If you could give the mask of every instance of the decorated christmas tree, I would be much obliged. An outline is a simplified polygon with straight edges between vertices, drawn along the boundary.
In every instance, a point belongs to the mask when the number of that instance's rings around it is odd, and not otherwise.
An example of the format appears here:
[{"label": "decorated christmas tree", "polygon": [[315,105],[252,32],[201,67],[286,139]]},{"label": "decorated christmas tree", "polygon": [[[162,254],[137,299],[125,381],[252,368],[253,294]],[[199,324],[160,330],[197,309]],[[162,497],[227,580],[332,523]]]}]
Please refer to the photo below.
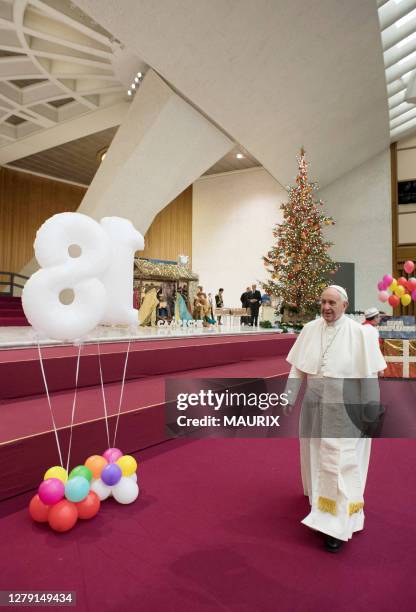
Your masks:
[{"label": "decorated christmas tree", "polygon": [[282,205],[283,221],[274,227],[273,232],[276,241],[263,260],[272,278],[262,286],[272,295],[276,295],[286,308],[298,312],[302,318],[310,318],[313,314],[322,289],[327,285],[329,276],[336,271],[337,265],[327,253],[333,243],[325,241],[322,230],[324,225],[334,225],[334,219],[325,215],[323,211],[323,201],[314,201],[314,192],[318,188],[317,184],[308,181],[308,164],[305,158],[305,152],[302,147],[298,160],[298,173],[295,185],[288,187],[289,201]]}]

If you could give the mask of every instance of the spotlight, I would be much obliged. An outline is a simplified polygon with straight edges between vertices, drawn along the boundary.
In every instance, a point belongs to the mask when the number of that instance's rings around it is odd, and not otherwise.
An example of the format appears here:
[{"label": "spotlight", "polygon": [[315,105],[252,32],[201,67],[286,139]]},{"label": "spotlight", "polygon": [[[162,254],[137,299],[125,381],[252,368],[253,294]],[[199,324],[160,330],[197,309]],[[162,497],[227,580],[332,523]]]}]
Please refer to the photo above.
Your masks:
[{"label": "spotlight", "polygon": [[136,76],[134,80],[135,80],[136,84],[137,83],[139,82],[139,78]]},{"label": "spotlight", "polygon": [[236,156],[237,159],[243,159],[244,157],[244,155],[240,153],[237,153]]},{"label": "spotlight", "polygon": [[142,73],[140,72],[139,73],[138,71],[137,76],[139,79],[142,77]]},{"label": "spotlight", "polygon": [[131,87],[133,88],[131,89],[135,89],[136,87],[135,83],[132,83]]},{"label": "spotlight", "polygon": [[129,89],[127,92],[127,93],[130,97],[132,94],[131,90]]}]

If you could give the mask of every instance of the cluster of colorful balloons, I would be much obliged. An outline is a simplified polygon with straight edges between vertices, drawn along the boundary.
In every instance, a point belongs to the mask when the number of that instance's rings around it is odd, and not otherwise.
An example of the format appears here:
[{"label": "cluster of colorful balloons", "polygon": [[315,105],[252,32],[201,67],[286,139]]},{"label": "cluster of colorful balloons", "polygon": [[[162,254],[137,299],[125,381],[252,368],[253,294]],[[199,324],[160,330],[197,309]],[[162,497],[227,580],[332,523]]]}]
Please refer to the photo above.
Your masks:
[{"label": "cluster of colorful balloons", "polygon": [[102,456],[94,455],[88,458],[83,465],[76,466],[69,474],[63,467],[55,466],[48,469],[38,489],[38,493],[31,499],[29,506],[29,514],[35,522],[48,522],[53,531],[66,532],[73,528],[79,519],[91,519],[99,512],[101,501],[112,495],[119,503],[126,504],[133,503],[139,494],[139,488],[137,482],[137,463],[133,456],[123,454],[119,449],[111,448],[105,451]]},{"label": "cluster of colorful balloons", "polygon": [[[403,276],[397,279],[388,274],[386,274],[377,286],[379,291],[378,298],[382,302],[387,302],[394,308],[402,304],[402,306],[408,306],[412,300],[416,302],[416,277],[411,277],[407,279]],[[407,274],[411,274],[415,268],[414,262],[409,260],[405,262],[404,269]],[[387,292],[391,290],[391,294]]]},{"label": "cluster of colorful balloons", "polygon": [[104,452],[102,456],[92,456],[86,461],[85,465],[90,468],[93,474],[93,480],[91,486],[91,490],[95,492],[101,501],[106,499],[111,496],[118,502],[122,504],[129,504],[135,501],[139,493],[139,488],[137,482],[137,463],[134,457],[128,455],[124,455],[118,448],[109,448]]}]

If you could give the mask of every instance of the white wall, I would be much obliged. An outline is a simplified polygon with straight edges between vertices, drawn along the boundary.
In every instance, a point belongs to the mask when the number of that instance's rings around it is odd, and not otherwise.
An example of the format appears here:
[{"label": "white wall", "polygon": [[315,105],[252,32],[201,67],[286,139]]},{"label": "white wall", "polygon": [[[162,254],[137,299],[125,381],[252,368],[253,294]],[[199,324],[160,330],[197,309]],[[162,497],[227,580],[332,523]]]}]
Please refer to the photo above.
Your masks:
[{"label": "white wall", "polygon": [[326,233],[328,239],[335,243],[330,253],[336,261],[355,262],[355,289],[356,293],[355,306],[358,311],[373,306],[378,306],[387,312],[392,310],[377,301],[377,283],[385,273],[391,273],[392,262],[391,215],[391,178],[389,149],[345,175],[322,190],[319,195],[326,204],[325,209],[336,221],[336,225],[330,228]]},{"label": "white wall", "polygon": [[193,239],[192,268],[199,274],[201,283],[206,291],[215,294],[219,287],[223,287],[225,306],[240,307],[240,296],[247,285],[268,279],[261,257],[266,254],[273,242],[272,227],[283,220],[279,205],[287,200],[287,191],[261,167],[247,170],[203,177],[194,183],[193,192]]},{"label": "white wall", "polygon": [[[242,290],[253,281],[265,280],[266,276],[261,256],[266,253],[273,242],[272,226],[281,220],[280,204],[288,199],[286,191],[264,169],[253,169],[240,172],[204,177],[194,183],[193,200],[193,268],[200,276],[201,283],[207,291],[216,291],[221,285],[225,290],[225,302],[227,306],[238,306]],[[377,299],[377,282],[386,273],[390,273],[392,261],[391,230],[390,157],[387,150],[356,169],[348,173],[321,191],[319,195],[325,202],[325,212],[335,217],[336,225],[326,229],[326,237],[335,243],[330,253],[336,261],[355,262],[355,307],[362,310],[371,306],[382,306]],[[383,310],[390,311],[390,307],[383,304]]]}]

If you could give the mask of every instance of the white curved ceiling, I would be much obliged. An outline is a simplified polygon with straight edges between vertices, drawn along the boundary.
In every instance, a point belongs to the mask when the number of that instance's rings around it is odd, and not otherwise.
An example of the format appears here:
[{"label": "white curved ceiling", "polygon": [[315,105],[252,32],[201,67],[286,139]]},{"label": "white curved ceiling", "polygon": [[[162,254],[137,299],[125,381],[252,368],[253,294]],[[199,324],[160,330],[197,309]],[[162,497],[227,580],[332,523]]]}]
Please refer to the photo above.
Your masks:
[{"label": "white curved ceiling", "polygon": [[[126,87],[120,81],[114,67],[114,53],[120,52],[120,44],[96,23],[82,15],[81,11],[66,0],[55,1],[23,0],[0,0],[0,149],[27,138],[33,134],[38,134],[83,115],[126,102]],[[70,140],[71,131],[67,134]]]},{"label": "white curved ceiling", "polygon": [[276,179],[285,184],[291,181],[296,171],[295,153],[304,144],[311,161],[311,172],[324,186],[389,146],[389,122],[382,50],[376,0],[157,0],[76,0],[77,5],[141,57],[182,95],[252,154]]}]

